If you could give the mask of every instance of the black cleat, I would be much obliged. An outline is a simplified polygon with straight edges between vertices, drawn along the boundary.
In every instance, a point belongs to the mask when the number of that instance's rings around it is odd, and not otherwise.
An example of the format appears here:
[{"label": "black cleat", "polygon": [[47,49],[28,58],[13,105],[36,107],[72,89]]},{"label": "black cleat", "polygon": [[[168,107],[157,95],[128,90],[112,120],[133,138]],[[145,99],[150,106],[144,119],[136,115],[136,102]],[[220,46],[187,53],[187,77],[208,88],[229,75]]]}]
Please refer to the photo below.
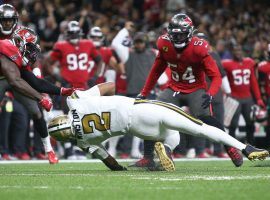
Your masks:
[{"label": "black cleat", "polygon": [[237,149],[233,147],[225,146],[226,151],[229,156],[231,159],[233,163],[236,167],[240,167],[243,163],[243,157],[240,151]]},{"label": "black cleat", "polygon": [[251,145],[248,144],[244,150],[242,150],[242,152],[249,160],[253,161],[257,159],[260,160],[265,160],[268,156],[269,158],[269,152],[267,150],[261,149],[256,148]]},{"label": "black cleat", "polygon": [[155,151],[156,151],[158,158],[159,156],[160,163],[164,170],[167,171],[175,171],[175,166],[171,156],[171,151],[168,147],[164,146],[161,142],[156,142],[155,147]]}]

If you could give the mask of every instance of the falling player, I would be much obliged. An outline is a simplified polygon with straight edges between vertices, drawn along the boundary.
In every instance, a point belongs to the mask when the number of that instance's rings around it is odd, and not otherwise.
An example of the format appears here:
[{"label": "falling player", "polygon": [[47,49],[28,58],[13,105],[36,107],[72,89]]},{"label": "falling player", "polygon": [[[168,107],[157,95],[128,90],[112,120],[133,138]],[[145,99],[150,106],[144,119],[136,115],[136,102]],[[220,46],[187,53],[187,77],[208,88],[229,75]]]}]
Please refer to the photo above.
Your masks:
[{"label": "falling player", "polygon": [[106,83],[94,87],[86,91],[75,91],[72,96],[67,98],[67,103],[70,110],[68,115],[59,116],[50,121],[48,127],[48,131],[51,136],[57,140],[62,141],[75,141],[77,145],[83,149],[88,149],[93,145],[98,145],[106,139],[119,135],[130,134],[138,137],[144,139],[164,142],[164,145],[160,142],[155,143],[155,149],[159,157],[161,164],[164,170],[171,171],[175,170],[175,166],[169,153],[179,142],[179,131],[186,134],[205,137],[214,141],[228,145],[240,150],[251,160],[259,159],[262,160],[269,156],[269,151],[258,149],[250,145],[246,145],[233,138],[220,129],[206,124],[190,115],[186,113],[177,106],[159,101],[143,100],[137,100],[133,98],[118,96],[100,96],[103,95],[112,95],[114,88],[113,83]]}]

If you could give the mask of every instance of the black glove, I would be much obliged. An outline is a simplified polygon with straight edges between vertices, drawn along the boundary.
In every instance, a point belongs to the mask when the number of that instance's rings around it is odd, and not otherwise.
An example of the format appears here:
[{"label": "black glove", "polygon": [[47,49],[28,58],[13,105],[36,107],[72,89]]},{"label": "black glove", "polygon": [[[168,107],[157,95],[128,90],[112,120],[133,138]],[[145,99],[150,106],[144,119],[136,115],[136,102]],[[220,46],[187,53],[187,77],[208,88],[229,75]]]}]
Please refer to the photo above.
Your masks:
[{"label": "black glove", "polygon": [[109,168],[113,171],[127,171],[127,168],[123,166],[119,165],[119,164],[113,157],[109,155],[106,159],[102,160],[103,163]]},{"label": "black glove", "polygon": [[211,102],[212,102],[213,98],[210,94],[204,94],[202,95],[203,101],[203,102],[201,106],[203,107],[201,108],[205,108],[204,109],[210,106]]},{"label": "black glove", "polygon": [[137,95],[136,99],[146,99],[145,95],[144,97],[141,93]]}]

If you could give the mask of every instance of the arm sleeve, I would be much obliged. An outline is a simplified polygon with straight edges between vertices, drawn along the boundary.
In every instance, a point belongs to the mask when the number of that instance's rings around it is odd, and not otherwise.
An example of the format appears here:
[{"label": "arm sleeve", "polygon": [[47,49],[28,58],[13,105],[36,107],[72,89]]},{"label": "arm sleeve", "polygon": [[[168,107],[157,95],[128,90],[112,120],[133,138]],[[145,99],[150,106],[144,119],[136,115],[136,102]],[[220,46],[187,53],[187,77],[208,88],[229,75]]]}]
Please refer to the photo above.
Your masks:
[{"label": "arm sleeve", "polygon": [[48,81],[44,79],[37,78],[33,73],[25,70],[21,70],[21,77],[32,87],[36,90],[41,93],[45,93],[53,95],[60,95],[61,91],[61,88],[56,86]]},{"label": "arm sleeve", "polygon": [[224,93],[229,94],[231,93],[231,89],[228,79],[227,75],[226,77],[225,75],[222,79],[222,86],[221,87]]},{"label": "arm sleeve", "polygon": [[151,69],[145,84],[141,92],[141,94],[146,97],[153,88],[157,82],[157,81],[161,75],[165,70],[167,66],[167,64],[165,60],[164,60],[159,52],[157,56]]},{"label": "arm sleeve", "polygon": [[255,75],[254,68],[255,67],[252,67],[251,72],[250,82],[251,86],[251,90],[254,96],[257,101],[261,99],[261,96],[259,88],[258,82]]},{"label": "arm sleeve", "polygon": [[53,49],[50,53],[50,58],[55,61],[58,60],[62,59],[61,58],[61,52],[59,46],[58,48],[58,43],[56,43],[53,48]]},{"label": "arm sleeve", "polygon": [[222,81],[220,72],[219,71],[217,65],[215,61],[210,55],[207,55],[203,58],[202,63],[205,69],[206,75],[210,78],[211,82],[210,86],[208,90],[208,93],[212,96],[214,96],[218,91],[221,86]]}]

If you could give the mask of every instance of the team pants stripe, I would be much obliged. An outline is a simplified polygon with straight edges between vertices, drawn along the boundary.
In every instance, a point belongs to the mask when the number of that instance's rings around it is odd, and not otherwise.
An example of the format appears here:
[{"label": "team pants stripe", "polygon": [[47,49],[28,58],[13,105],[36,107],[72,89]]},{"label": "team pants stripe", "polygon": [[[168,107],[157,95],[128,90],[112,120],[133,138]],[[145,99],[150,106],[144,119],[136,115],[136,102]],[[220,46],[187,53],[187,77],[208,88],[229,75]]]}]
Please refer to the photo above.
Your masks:
[{"label": "team pants stripe", "polygon": [[180,108],[172,104],[170,104],[163,102],[155,100],[136,99],[134,103],[135,105],[138,104],[146,103],[158,105],[169,109],[174,111],[189,119],[190,120],[199,125],[203,125],[203,122],[201,120],[197,119],[194,117],[190,115],[184,111]]}]

